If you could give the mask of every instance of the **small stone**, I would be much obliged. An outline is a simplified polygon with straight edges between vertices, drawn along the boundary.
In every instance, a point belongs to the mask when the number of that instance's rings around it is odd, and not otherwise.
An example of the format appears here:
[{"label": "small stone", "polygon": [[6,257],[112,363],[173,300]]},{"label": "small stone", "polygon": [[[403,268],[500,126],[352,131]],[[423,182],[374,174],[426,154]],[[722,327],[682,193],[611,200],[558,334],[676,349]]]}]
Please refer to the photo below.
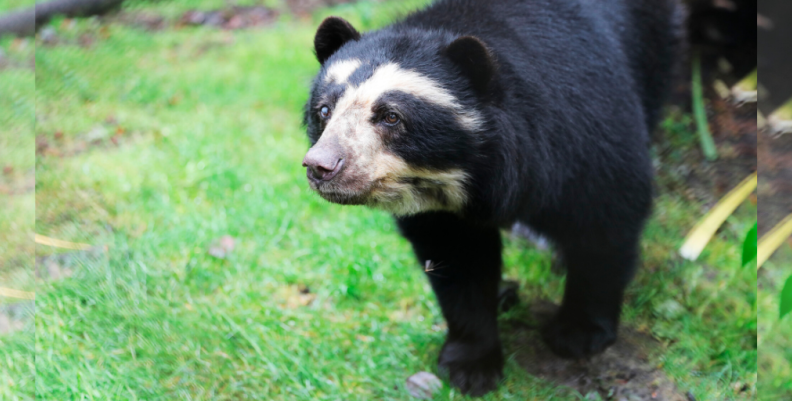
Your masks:
[{"label": "small stone", "polygon": [[422,371],[410,376],[406,381],[406,386],[410,395],[416,398],[425,400],[432,399],[433,395],[439,391],[442,387],[442,383],[438,377],[431,373]]},{"label": "small stone", "polygon": [[54,28],[49,25],[41,30],[40,35],[41,42],[45,44],[51,45],[55,44],[58,40],[56,32]]}]

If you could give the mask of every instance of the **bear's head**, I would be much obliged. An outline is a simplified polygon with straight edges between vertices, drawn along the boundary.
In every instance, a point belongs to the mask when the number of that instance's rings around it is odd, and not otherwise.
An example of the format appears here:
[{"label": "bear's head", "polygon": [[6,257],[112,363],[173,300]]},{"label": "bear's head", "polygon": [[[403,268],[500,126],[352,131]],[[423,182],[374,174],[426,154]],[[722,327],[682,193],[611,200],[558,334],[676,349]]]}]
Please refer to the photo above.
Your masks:
[{"label": "bear's head", "polygon": [[322,22],[315,36],[315,51],[322,68],[314,81],[304,117],[311,145],[303,161],[311,188],[325,199],[340,204],[360,204],[383,209],[398,215],[406,215],[433,210],[460,211],[469,199],[469,167],[479,155],[482,133],[486,128],[487,120],[482,110],[495,70],[495,63],[489,49],[477,38],[396,26],[389,29],[362,35],[345,20],[330,16]]}]

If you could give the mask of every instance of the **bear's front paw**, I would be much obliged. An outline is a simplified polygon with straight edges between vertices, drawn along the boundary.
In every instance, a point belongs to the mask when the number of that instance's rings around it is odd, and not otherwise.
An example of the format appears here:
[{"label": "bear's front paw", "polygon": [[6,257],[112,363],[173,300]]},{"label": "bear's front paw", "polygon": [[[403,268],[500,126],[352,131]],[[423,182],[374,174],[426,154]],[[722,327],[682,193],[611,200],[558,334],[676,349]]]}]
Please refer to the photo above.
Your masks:
[{"label": "bear's front paw", "polygon": [[474,344],[451,341],[444,345],[439,358],[439,370],[448,377],[452,385],[460,389],[464,395],[481,396],[497,388],[498,383],[503,376],[503,369],[504,361],[500,343],[490,346],[482,346]]},{"label": "bear's front paw", "polygon": [[567,318],[557,315],[542,329],[542,337],[551,350],[557,355],[563,358],[578,359],[594,355],[600,353],[615,342],[617,325],[616,323],[593,322],[589,320]]}]

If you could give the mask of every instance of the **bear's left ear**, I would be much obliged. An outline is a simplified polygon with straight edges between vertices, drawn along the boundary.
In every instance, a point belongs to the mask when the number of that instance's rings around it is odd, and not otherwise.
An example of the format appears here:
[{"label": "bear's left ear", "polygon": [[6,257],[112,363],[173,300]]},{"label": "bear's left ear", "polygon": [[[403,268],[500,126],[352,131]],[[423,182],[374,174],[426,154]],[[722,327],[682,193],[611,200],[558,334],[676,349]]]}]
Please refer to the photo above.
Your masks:
[{"label": "bear's left ear", "polygon": [[359,40],[361,36],[359,32],[348,22],[341,18],[332,16],[327,18],[322,22],[317,30],[314,40],[315,51],[318,61],[322,64],[341,47],[350,40]]},{"label": "bear's left ear", "polygon": [[451,59],[461,70],[464,75],[470,80],[472,87],[477,94],[481,95],[485,95],[496,72],[496,63],[490,51],[484,43],[479,39],[473,36],[462,36],[453,41],[445,50],[445,55]]}]

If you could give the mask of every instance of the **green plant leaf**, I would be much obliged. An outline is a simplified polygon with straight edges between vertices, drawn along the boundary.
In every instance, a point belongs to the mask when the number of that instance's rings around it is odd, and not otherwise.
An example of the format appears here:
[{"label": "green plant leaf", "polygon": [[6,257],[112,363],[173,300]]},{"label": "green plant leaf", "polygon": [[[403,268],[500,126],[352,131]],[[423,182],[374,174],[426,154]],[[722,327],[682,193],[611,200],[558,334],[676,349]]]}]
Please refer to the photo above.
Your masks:
[{"label": "green plant leaf", "polygon": [[702,150],[705,157],[708,161],[715,161],[718,157],[717,149],[709,129],[703,97],[703,92],[700,61],[698,54],[695,54],[693,58],[692,79],[692,86],[691,90],[692,100],[692,106],[701,144]]},{"label": "green plant leaf", "polygon": [[742,254],[742,266],[746,266],[750,262],[757,258],[757,234],[758,222],[756,222],[748,232],[743,243]]},{"label": "green plant leaf", "polygon": [[782,318],[792,310],[792,276],[787,278],[787,279],[781,293],[780,298],[780,308],[779,310],[780,314],[780,318]]}]

